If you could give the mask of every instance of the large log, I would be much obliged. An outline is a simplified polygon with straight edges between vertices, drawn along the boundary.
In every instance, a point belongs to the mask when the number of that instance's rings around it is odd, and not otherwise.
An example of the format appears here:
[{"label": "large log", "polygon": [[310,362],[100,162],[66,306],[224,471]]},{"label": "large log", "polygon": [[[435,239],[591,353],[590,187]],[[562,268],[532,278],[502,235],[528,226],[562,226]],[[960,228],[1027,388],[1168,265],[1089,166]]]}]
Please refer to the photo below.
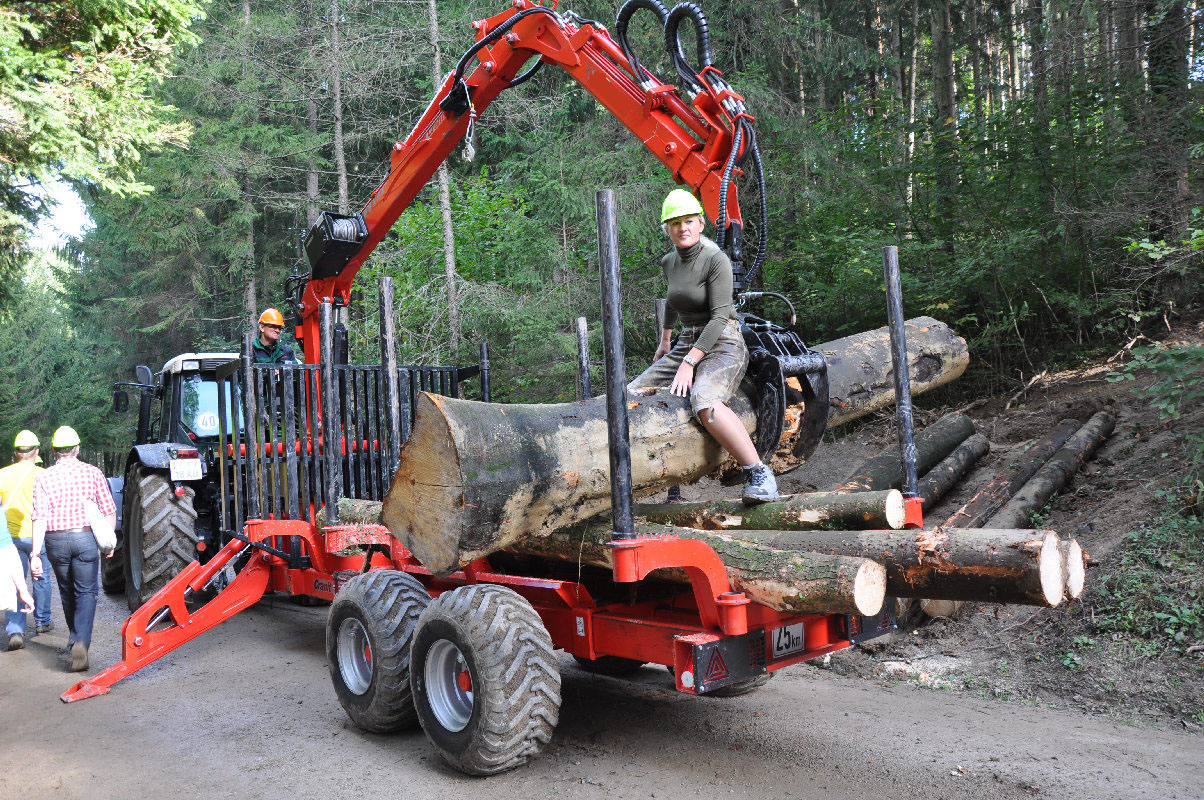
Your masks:
[{"label": "large log", "polygon": [[[974,421],[959,413],[954,412],[945,415],[915,435],[917,473],[922,475],[929,471],[940,462],[969,437],[975,434]],[[903,472],[899,445],[895,443],[861,465],[842,483],[836,487],[834,491],[857,492],[902,488]]]},{"label": "large log", "polygon": [[[609,509],[610,493],[604,396],[572,404],[504,405],[452,399],[423,393],[418,397],[412,436],[402,449],[401,464],[384,504],[382,522],[428,569],[441,574],[525,537],[544,535]],[[692,417],[687,400],[662,392],[628,398],[633,487],[639,495],[695,480],[719,468],[728,456]],[[891,398],[888,333],[885,328],[817,346],[829,357],[833,426],[884,406]],[[965,342],[936,320],[921,318],[906,322],[913,394],[943,384],[961,374],[968,360]],[[741,390],[729,403],[750,433],[756,427],[751,399]]]},{"label": "large log", "polygon": [[1076,420],[1066,419],[1058,423],[1047,436],[1022,453],[943,523],[943,526],[962,528],[979,528],[1010,499],[1080,427]]},{"label": "large log", "polygon": [[750,507],[735,501],[718,501],[697,503],[636,504],[634,514],[655,523],[710,530],[744,529],[804,530],[825,529],[838,530],[852,528],[901,528],[904,521],[903,495],[895,489],[886,491],[849,493],[821,492],[786,496],[780,501]]},{"label": "large log", "polygon": [[1027,525],[1032,514],[1044,507],[1051,497],[1066,486],[1084,463],[1111,434],[1115,426],[1115,417],[1102,411],[1096,414],[1067,440],[1065,444],[1053,455],[987,523],[990,527],[1015,528]]},{"label": "large log", "polygon": [[[870,616],[880,612],[886,593],[886,571],[879,563],[861,557],[797,551],[781,551],[759,543],[737,539],[734,534],[638,522],[635,530],[639,536],[673,535],[703,541],[712,547],[723,562],[733,588],[746,594],[754,601],[786,613],[852,613]],[[526,539],[513,545],[507,551],[612,568],[611,530],[608,525],[587,522],[543,537]],[[662,575],[669,579],[687,581],[684,571],[672,570]]]},{"label": "large log", "polygon": [[1051,530],[933,529],[894,531],[739,531],[739,537],[777,550],[861,556],[885,565],[887,594],[897,597],[1026,604],[1051,607],[1059,605],[1066,590],[1061,542]]}]

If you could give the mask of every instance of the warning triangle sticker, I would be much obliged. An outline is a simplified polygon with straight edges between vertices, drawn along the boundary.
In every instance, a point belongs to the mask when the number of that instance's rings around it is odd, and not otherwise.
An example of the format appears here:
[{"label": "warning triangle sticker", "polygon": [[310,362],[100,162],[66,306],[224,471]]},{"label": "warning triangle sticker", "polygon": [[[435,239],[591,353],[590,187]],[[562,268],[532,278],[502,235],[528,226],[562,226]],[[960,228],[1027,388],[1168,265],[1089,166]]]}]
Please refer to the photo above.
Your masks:
[{"label": "warning triangle sticker", "polygon": [[718,649],[712,651],[703,679],[705,683],[709,683],[729,677],[730,673],[721,653]]}]

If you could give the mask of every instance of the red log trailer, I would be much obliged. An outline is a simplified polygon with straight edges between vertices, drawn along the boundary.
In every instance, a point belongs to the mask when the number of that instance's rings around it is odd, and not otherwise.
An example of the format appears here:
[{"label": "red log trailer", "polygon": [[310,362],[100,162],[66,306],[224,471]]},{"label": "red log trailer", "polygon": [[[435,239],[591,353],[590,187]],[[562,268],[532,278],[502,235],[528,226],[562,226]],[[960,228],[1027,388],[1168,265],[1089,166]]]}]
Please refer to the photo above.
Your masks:
[{"label": "red log trailer", "polygon": [[[748,285],[765,254],[765,219],[752,268],[745,271],[736,179],[748,157],[757,178],[761,162],[745,104],[710,62],[705,18],[691,2],[668,10],[655,0],[631,0],[620,10],[613,35],[596,23],[525,0],[514,0],[510,9],[474,24],[476,41],[450,73],[410,136],[393,149],[391,171],[358,215],[323,214],[305,239],[312,273],[296,300],[306,364],[293,366],[254,365],[245,340],[242,358],[218,369],[219,401],[237,404],[219,411],[223,425],[214,468],[221,470],[221,524],[226,544],[203,565],[194,561],[124,622],[122,660],[62,694],[65,702],[107,693],[112,685],[257,602],[268,591],[332,601],[327,628],[327,651],[335,690],[350,719],[366,730],[385,732],[420,724],[447,762],[468,774],[491,774],[522,764],[548,742],[558,717],[561,683],[554,650],[562,649],[590,671],[618,675],[650,662],[671,668],[679,692],[730,696],[755,689],[777,670],[894,629],[893,616],[787,615],[766,608],[733,591],[717,553],[688,538],[615,538],[612,572],[500,554],[466,564],[452,575],[432,575],[380,525],[338,524],[338,498],[381,499],[389,487],[409,425],[406,398],[422,390],[449,393],[437,370],[398,369],[393,340],[391,282],[382,280],[382,366],[349,365],[339,357],[338,335],[355,272],[497,93],[526,79],[544,62],[564,68],[627,126],[676,179],[698,193],[736,270],[738,292]],[[743,316],[762,402],[757,449],[772,453],[782,429],[783,377],[797,375],[807,397],[808,447],[814,447],[827,416],[826,364],[793,333],[747,314]],[[641,66],[626,41],[627,23],[641,9],[658,17],[684,88],[679,91]],[[693,21],[703,67],[689,67],[676,31],[683,21]],[[689,574],[689,591],[652,574],[671,567]]]}]

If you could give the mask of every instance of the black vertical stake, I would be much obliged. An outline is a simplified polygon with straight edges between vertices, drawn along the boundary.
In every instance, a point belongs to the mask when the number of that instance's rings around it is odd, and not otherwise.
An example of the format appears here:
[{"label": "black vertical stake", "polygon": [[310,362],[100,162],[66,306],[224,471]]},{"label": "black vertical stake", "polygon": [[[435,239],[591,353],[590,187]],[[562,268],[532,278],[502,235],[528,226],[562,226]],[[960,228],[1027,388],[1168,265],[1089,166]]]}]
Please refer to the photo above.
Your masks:
[{"label": "black vertical stake", "polygon": [[483,402],[491,402],[490,364],[489,357],[489,347],[487,341],[482,341],[479,348],[480,352],[479,361],[480,374],[482,398]]},{"label": "black vertical stake", "polygon": [[339,525],[338,502],[342,495],[342,436],[338,397],[338,377],[335,370],[335,352],[333,310],[330,301],[323,301],[320,307],[320,333],[321,391],[320,396],[323,422],[322,427],[322,448],[325,471],[325,501],[327,525]]},{"label": "black vertical stake", "polygon": [[382,354],[382,369],[384,377],[384,406],[388,445],[387,456],[387,479],[390,484],[400,465],[401,431],[400,384],[398,371],[394,311],[394,287],[392,277],[384,276],[379,281],[379,299],[380,331]]},{"label": "black vertical stake", "polygon": [[226,531],[230,530],[229,500],[230,488],[228,484],[228,466],[227,445],[231,433],[228,422],[235,415],[228,413],[226,401],[226,393],[233,379],[230,377],[217,380],[217,398],[219,421],[219,436],[217,465],[219,470],[220,502],[220,533],[221,541],[225,541]]},{"label": "black vertical stake", "polygon": [[917,455],[914,437],[914,425],[906,344],[900,274],[897,247],[889,246],[883,249],[883,256],[888,318],[895,385],[897,416],[901,447],[901,455],[904,478],[903,495],[909,498],[918,496]]},{"label": "black vertical stake", "polygon": [[635,538],[632,504],[632,487],[629,427],[626,400],[625,348],[622,321],[616,214],[614,189],[596,191],[596,209],[599,238],[598,247],[602,302],[602,311],[610,462],[613,538],[618,540]]},{"label": "black vertical stake", "polygon": [[251,359],[252,347],[252,334],[244,334],[241,355],[241,368],[243,380],[244,402],[244,441],[246,449],[247,479],[246,491],[247,501],[247,518],[254,519],[260,517],[259,456],[260,455],[258,430],[261,424],[254,372]]}]

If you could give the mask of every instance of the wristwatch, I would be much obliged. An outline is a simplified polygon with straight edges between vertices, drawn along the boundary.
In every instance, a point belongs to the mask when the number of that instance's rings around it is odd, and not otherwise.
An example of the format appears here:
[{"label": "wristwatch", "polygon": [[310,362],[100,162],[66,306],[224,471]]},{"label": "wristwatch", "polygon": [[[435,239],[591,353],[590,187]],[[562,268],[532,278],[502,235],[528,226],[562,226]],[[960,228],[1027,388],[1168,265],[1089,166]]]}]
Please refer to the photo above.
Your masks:
[{"label": "wristwatch", "polygon": [[697,367],[698,362],[688,354],[683,357],[683,362],[688,364],[693,367]]}]

